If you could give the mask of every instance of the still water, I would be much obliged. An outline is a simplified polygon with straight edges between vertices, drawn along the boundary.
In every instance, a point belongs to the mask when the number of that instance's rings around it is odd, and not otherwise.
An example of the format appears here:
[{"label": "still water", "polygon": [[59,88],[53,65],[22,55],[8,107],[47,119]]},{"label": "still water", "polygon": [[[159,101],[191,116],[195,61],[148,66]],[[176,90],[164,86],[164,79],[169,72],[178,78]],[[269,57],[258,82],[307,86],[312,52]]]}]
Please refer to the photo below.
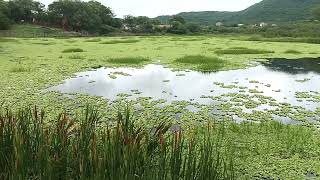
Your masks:
[{"label": "still water", "polygon": [[248,94],[252,94],[249,89],[259,91],[261,95],[272,97],[279,102],[284,102],[303,107],[308,109],[313,110],[320,106],[319,102],[299,101],[296,97],[296,92],[310,92],[316,95],[320,94],[320,58],[316,59],[299,59],[295,60],[279,59],[271,59],[267,62],[263,62],[254,67],[243,69],[208,73],[204,73],[193,71],[173,71],[160,65],[150,64],[140,69],[136,68],[101,68],[90,71],[77,73],[75,77],[66,80],[61,84],[50,88],[51,91],[57,91],[65,93],[81,93],[103,97],[107,99],[113,100],[117,99],[119,94],[128,94],[130,99],[140,97],[151,97],[154,99],[166,99],[168,102],[185,100],[195,102],[202,104],[210,104],[214,103],[212,99],[208,98],[203,98],[203,96],[219,96],[223,94],[240,92]]}]

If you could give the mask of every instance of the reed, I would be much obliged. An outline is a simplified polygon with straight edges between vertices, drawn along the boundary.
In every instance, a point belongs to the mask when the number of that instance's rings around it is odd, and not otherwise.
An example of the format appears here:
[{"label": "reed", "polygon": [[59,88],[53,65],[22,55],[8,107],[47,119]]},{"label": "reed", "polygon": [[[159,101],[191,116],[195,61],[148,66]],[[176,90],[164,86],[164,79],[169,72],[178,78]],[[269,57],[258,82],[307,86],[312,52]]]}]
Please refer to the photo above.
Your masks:
[{"label": "reed", "polygon": [[[75,120],[62,112],[55,120],[51,121],[45,118],[45,112],[40,110],[36,107],[23,109],[16,112],[2,109],[0,113],[0,169],[0,179],[105,179],[114,180],[157,179],[161,180],[170,179],[178,180],[213,179],[236,179],[237,175],[241,172],[239,166],[249,152],[253,156],[271,151],[272,155],[278,152],[283,153],[282,156],[290,157],[296,154],[307,156],[310,151],[310,143],[314,140],[312,131],[306,128],[284,125],[277,122],[266,122],[258,124],[252,123],[236,123],[212,121],[192,128],[170,132],[171,123],[161,122],[151,130],[143,125],[137,125],[128,107],[118,113],[114,124],[106,127],[101,125],[101,115],[96,108],[87,106],[82,115]],[[243,148],[241,141],[248,141]],[[256,139],[257,134],[261,135],[260,139]]]}]

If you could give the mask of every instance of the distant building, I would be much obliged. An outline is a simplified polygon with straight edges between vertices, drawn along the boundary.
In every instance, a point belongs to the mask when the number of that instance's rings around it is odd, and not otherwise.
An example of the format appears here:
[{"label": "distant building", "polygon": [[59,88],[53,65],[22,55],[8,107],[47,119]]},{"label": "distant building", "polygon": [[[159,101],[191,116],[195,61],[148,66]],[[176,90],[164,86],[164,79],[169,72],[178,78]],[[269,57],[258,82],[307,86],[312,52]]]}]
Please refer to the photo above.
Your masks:
[{"label": "distant building", "polygon": [[275,24],[270,25],[273,27],[277,27],[279,25]]},{"label": "distant building", "polygon": [[244,24],[239,24],[236,26],[240,27],[244,26]]},{"label": "distant building", "polygon": [[223,23],[222,22],[218,22],[217,21],[216,26],[219,27],[223,26]]},{"label": "distant building", "polygon": [[260,25],[260,27],[264,27],[268,26],[268,24],[263,22],[261,22]]}]

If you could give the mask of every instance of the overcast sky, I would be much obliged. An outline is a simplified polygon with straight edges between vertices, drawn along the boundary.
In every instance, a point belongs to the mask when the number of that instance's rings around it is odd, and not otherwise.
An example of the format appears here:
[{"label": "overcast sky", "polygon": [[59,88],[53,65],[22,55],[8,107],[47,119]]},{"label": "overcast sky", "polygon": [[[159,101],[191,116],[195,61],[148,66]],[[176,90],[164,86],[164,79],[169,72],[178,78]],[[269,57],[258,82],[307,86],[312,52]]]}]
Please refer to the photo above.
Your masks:
[{"label": "overcast sky", "polygon": [[[176,14],[180,12],[193,11],[237,11],[242,10],[262,0],[96,0],[111,8],[118,17],[123,17],[123,15],[127,15],[142,16],[155,17],[161,15],[171,15]],[[55,0],[37,0],[47,5]]]}]

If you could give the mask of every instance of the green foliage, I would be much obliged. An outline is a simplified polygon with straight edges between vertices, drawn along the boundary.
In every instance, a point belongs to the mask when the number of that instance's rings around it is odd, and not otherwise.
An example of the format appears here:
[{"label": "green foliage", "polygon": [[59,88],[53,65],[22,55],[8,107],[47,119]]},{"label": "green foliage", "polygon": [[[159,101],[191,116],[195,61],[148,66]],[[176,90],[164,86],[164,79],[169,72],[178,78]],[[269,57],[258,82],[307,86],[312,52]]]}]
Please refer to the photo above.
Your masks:
[{"label": "green foliage", "polygon": [[126,57],[122,58],[113,58],[107,59],[108,62],[114,64],[139,64],[144,63],[150,61],[149,59],[141,57]]},{"label": "green foliage", "polygon": [[80,52],[84,52],[84,50],[80,48],[69,48],[62,51],[64,53],[69,53]]},{"label": "green foliage", "polygon": [[22,21],[25,22],[32,23],[34,19],[41,19],[41,16],[44,16],[45,7],[44,4],[41,3],[36,1],[30,0],[10,0],[8,3],[8,7],[10,12],[9,14],[10,20],[11,18],[14,22],[19,23]]},{"label": "green foliage", "polygon": [[9,29],[9,28],[11,24],[9,17],[9,13],[8,4],[6,1],[0,0],[0,30],[4,30]]},{"label": "green foliage", "polygon": [[61,25],[62,28],[66,30],[81,31],[87,31],[91,33],[96,33],[100,32],[104,34],[108,33],[114,30],[110,27],[113,27],[113,14],[110,8],[106,7],[100,3],[96,1],[91,1],[87,2],[77,1],[62,0],[60,1],[56,1],[49,5],[48,9],[48,13],[52,20],[51,23],[57,25]]},{"label": "green foliage", "polygon": [[216,54],[263,54],[274,53],[274,51],[263,50],[257,49],[241,48],[229,48],[231,49],[219,50],[215,51]]}]

